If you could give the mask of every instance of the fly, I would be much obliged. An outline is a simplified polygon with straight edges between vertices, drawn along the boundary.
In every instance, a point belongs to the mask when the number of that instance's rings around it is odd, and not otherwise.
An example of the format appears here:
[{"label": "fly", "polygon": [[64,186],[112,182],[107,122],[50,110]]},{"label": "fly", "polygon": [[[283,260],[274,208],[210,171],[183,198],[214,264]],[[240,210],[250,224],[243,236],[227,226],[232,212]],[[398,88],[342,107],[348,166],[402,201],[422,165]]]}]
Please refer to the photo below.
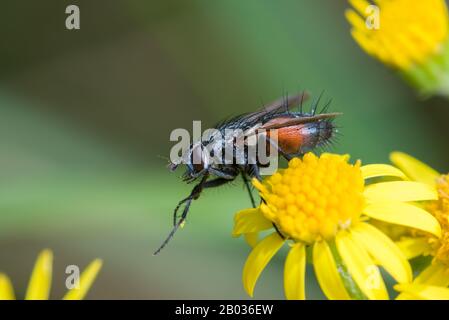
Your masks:
[{"label": "fly", "polygon": [[[337,131],[333,121],[341,113],[326,113],[331,101],[329,101],[319,113],[317,110],[320,98],[313,102],[310,112],[303,112],[303,103],[308,97],[307,93],[300,94],[279,99],[253,113],[243,114],[223,122],[216,126],[217,135],[212,135],[207,139],[192,143],[183,156],[181,163],[170,162],[169,167],[172,172],[182,163],[187,167],[182,179],[188,183],[198,181],[188,196],[179,202],[174,211],[173,218],[173,228],[163,243],[154,253],[155,256],[164,248],[187,217],[192,201],[198,199],[204,189],[217,187],[230,182],[241,176],[248,192],[252,205],[256,206],[249,182],[251,178],[262,179],[260,174],[261,168],[266,167],[268,163],[263,163],[259,157],[250,154],[248,145],[249,137],[256,137],[256,144],[266,143],[287,160],[300,156],[316,148],[328,145]],[[214,150],[227,148],[232,150],[232,161],[214,161]],[[238,134],[225,139],[227,130],[237,130]],[[294,105],[299,105],[299,110],[295,111],[291,110]],[[181,215],[178,220],[178,211],[184,206]],[[243,147],[237,145],[237,141],[243,141]],[[274,135],[277,139],[272,139]]]}]

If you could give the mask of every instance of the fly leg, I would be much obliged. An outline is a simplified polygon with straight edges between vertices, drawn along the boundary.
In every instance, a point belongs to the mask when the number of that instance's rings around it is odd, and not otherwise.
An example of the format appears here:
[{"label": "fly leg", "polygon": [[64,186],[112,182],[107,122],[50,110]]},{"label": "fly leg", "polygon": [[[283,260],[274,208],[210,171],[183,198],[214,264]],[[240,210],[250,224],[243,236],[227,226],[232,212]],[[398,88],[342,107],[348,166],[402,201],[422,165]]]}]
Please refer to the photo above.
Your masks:
[{"label": "fly leg", "polygon": [[280,237],[284,240],[287,238],[280,232],[280,231],[275,223],[272,223],[273,226]]},{"label": "fly leg", "polygon": [[281,149],[277,143],[268,137],[267,136],[267,140],[284,158],[288,161],[289,161],[295,156],[286,153]]},{"label": "fly leg", "polygon": [[[292,160],[292,156],[288,154],[285,153],[274,141],[267,137],[267,141],[274,147],[275,147],[282,156],[288,161]],[[282,239],[285,239],[285,237],[280,231],[275,223],[271,223],[278,234]],[[255,164],[254,166],[254,171],[257,178],[258,176],[259,181],[261,181],[262,180],[260,176],[259,169]],[[261,201],[265,203],[265,201],[262,197]]]},{"label": "fly leg", "polygon": [[209,188],[219,186],[226,183],[230,181],[229,179],[219,178],[210,181],[206,181],[209,176],[207,173],[202,179],[201,182],[196,185],[188,197],[180,201],[175,210],[175,216],[180,207],[185,203],[185,207],[184,208],[181,216],[179,220],[175,224],[167,237],[158,249],[154,253],[153,255],[157,255],[167,244],[172,238],[178,229],[186,219],[190,206],[192,201],[198,199],[200,195],[204,188]]},{"label": "fly leg", "polygon": [[252,164],[251,166],[250,164],[252,175],[258,179],[256,180],[262,181],[262,177],[261,176],[259,167],[255,164]]},{"label": "fly leg", "polygon": [[245,173],[242,173],[241,175],[243,179],[245,185],[249,195],[253,208],[256,208],[255,199],[254,199],[252,191],[247,177]]},{"label": "fly leg", "polygon": [[[222,179],[220,179],[218,180],[224,182],[223,183],[223,184],[227,182],[225,181],[230,181],[235,179],[235,174],[227,173],[211,168],[209,168],[209,174],[213,174]],[[187,202],[190,196],[180,202],[179,203],[174,211],[173,218],[173,225],[174,227],[177,223],[177,213],[179,208],[183,203]],[[215,181],[219,179],[217,179],[209,181],[203,184],[203,188],[207,188],[217,186],[219,185],[214,185]]]},{"label": "fly leg", "polygon": [[[176,207],[174,211],[174,225],[172,229],[167,237],[161,245],[152,255],[156,255],[164,248],[174,235],[177,230],[181,225],[185,219],[189,210],[192,201],[198,198],[208,177],[208,174],[205,174],[202,178],[200,182],[195,186],[188,197],[180,201]],[[176,222],[177,213],[179,209],[185,202],[185,206],[183,210],[182,216],[180,220]]]},{"label": "fly leg", "polygon": [[224,179],[230,181],[234,180],[238,174],[238,172],[236,172],[233,170],[229,172],[225,172],[212,168],[210,168],[208,169],[210,173],[216,175],[216,176]]},{"label": "fly leg", "polygon": [[[246,175],[243,173],[242,172],[242,176],[249,194],[250,196],[253,207],[256,208],[255,202],[252,192],[250,188],[249,182]],[[272,223],[273,226],[276,231],[282,239],[285,239],[285,237],[280,231],[275,223]],[[259,172],[259,168],[255,165],[254,164],[255,168],[255,176],[258,177],[259,181],[261,181],[261,178]],[[265,202],[265,201],[262,197],[261,202]]]}]

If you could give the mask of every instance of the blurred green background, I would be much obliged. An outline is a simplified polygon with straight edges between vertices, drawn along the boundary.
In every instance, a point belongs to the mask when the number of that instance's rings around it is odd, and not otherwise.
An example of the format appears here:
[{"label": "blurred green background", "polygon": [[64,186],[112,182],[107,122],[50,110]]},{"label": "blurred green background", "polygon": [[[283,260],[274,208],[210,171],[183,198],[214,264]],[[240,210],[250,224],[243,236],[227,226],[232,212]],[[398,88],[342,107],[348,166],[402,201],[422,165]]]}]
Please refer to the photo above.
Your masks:
[{"label": "blurred green background", "polygon": [[[251,205],[240,183],[205,192],[199,201],[194,202],[186,226],[159,256],[151,256],[170,229],[172,209],[191,189],[179,180],[181,172],[171,173],[166,170],[166,161],[171,145],[169,134],[175,128],[191,128],[193,120],[202,120],[207,126],[231,115],[252,111],[287,92],[293,93],[306,88],[316,96],[325,89],[324,97],[333,99],[331,110],[345,113],[338,121],[342,135],[330,151],[351,154],[353,159],[361,158],[364,163],[386,162],[390,151],[401,150],[411,153],[442,171],[448,171],[449,104],[439,99],[422,101],[392,72],[362,52],[351,38],[343,13],[347,1],[266,1],[260,0],[192,1],[33,1],[2,2],[0,37],[0,242],[0,270],[11,276],[18,296],[22,298],[35,258],[40,250],[47,247],[55,251],[55,271],[52,298],[60,298],[64,293],[65,265],[75,264],[83,268],[95,257],[104,258],[104,267],[88,297],[98,299],[113,298],[138,299],[217,298],[232,299],[247,298],[241,284],[241,270],[249,250],[243,240],[230,238],[234,212]],[[283,255],[278,255],[263,273],[256,289],[256,298],[283,298],[282,285]],[[82,29],[74,31],[65,30],[65,7],[70,4],[80,5]],[[308,290],[308,298],[323,298],[312,278]]]}]

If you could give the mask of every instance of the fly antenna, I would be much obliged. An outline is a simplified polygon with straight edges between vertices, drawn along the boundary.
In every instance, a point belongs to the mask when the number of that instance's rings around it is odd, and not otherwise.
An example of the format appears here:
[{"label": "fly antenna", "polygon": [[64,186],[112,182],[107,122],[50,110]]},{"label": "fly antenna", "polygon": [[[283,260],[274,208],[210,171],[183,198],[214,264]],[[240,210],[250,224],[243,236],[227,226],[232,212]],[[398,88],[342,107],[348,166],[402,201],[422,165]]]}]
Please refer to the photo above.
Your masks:
[{"label": "fly antenna", "polygon": [[165,156],[159,155],[156,156],[160,159],[167,160],[169,162],[171,162],[169,158]]}]

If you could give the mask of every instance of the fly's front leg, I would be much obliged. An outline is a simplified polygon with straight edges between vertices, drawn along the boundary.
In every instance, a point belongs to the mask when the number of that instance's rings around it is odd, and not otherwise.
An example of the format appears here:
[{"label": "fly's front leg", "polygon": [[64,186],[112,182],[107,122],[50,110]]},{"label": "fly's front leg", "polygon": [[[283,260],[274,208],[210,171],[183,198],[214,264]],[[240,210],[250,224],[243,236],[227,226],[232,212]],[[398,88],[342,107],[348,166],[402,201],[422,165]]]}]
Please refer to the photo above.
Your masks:
[{"label": "fly's front leg", "polygon": [[210,168],[208,174],[213,174],[219,177],[213,180],[207,181],[203,180],[198,184],[194,188],[189,196],[181,201],[176,208],[174,212],[173,219],[173,223],[174,227],[177,223],[177,213],[179,208],[182,204],[192,200],[198,199],[203,189],[208,188],[219,186],[235,179],[235,175],[223,173],[223,172]]},{"label": "fly's front leg", "polygon": [[167,237],[160,247],[154,252],[154,255],[157,255],[167,244],[172,238],[177,230],[182,224],[186,219],[192,201],[198,199],[201,193],[204,188],[209,188],[216,187],[222,185],[231,181],[232,180],[222,178],[218,178],[213,180],[207,181],[208,175],[203,178],[199,184],[195,186],[190,195],[179,203],[175,210],[175,217],[177,212],[181,205],[185,203],[185,208],[184,206],[183,212],[179,220],[175,224]]},{"label": "fly's front leg", "polygon": [[[231,181],[231,180],[223,178],[216,178],[216,179],[208,181],[206,181],[195,186],[190,195],[187,199],[187,203],[185,207],[190,206],[191,201],[194,200],[198,199],[203,189],[217,187],[227,183]],[[181,224],[185,221],[188,211],[189,210],[184,209],[183,213],[180,218],[180,219],[177,223],[177,224]]]},{"label": "fly's front leg", "polygon": [[[172,238],[177,230],[185,220],[189,210],[192,201],[198,199],[203,189],[207,183],[207,180],[210,174],[205,174],[202,178],[200,182],[193,189],[188,197],[180,201],[175,209],[174,214],[174,225],[172,229],[167,237],[161,245],[154,253],[153,255],[157,255],[168,243]],[[176,223],[177,211],[185,202],[185,206],[183,212],[180,219]]]},{"label": "fly's front leg", "polygon": [[209,177],[209,174],[205,174],[201,180],[192,190],[189,196],[186,198],[180,201],[174,211],[173,218],[173,225],[175,226],[178,224],[177,219],[177,213],[180,207],[185,203],[189,206],[191,201],[194,200],[198,199],[201,193],[204,186],[207,182],[207,178]]}]

